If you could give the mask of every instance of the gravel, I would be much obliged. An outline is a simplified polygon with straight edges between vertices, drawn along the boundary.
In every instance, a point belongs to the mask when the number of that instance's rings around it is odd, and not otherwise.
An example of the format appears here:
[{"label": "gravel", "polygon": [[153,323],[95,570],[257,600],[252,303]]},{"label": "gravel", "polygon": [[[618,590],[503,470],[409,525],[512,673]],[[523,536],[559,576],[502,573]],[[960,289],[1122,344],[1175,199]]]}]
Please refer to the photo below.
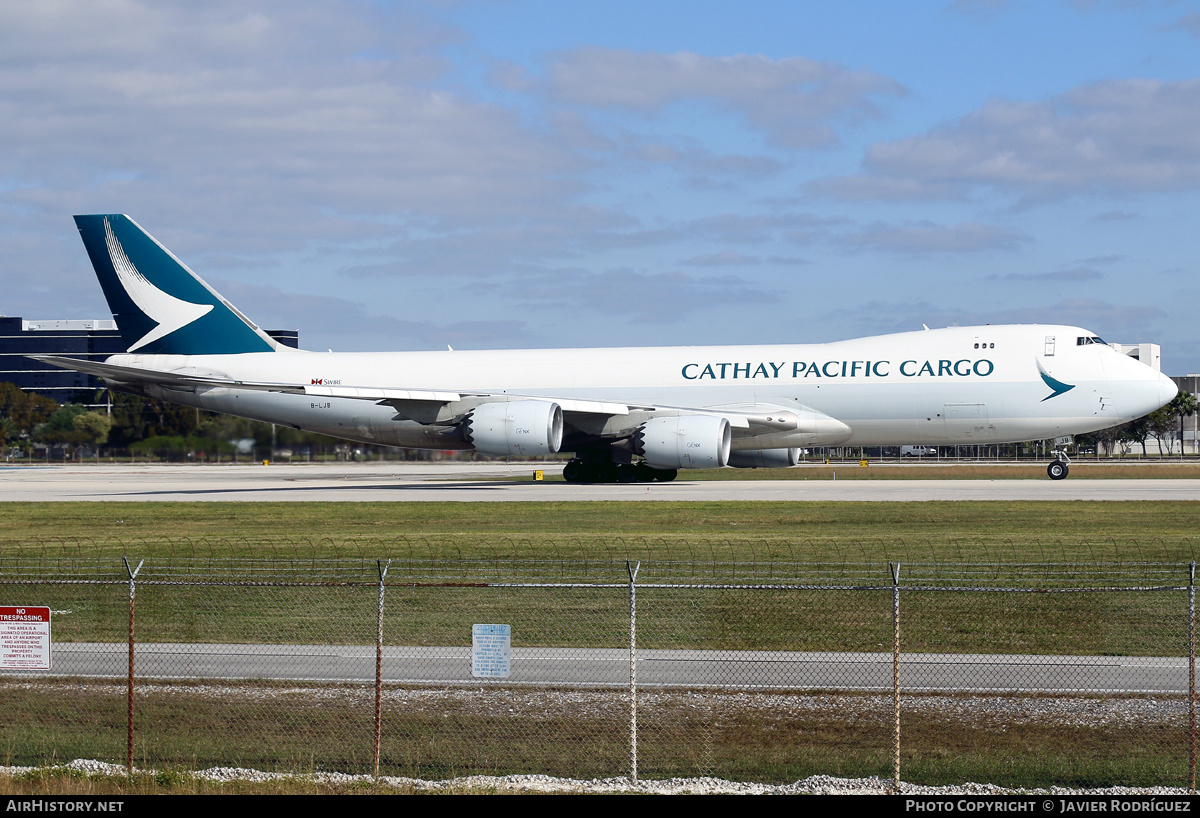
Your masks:
[{"label": "gravel", "polygon": [[[770,785],[730,781],[713,778],[681,778],[632,782],[627,778],[581,780],[537,775],[473,776],[440,781],[431,781],[399,777],[380,777],[380,783],[388,787],[434,792],[438,790],[523,793],[602,793],[779,795],[790,794],[849,795],[880,795],[890,793],[892,782],[878,778],[845,779],[828,776],[814,776],[786,785]],[[1115,787],[1096,789],[1056,788],[1014,790],[993,785],[968,782],[960,785],[933,787],[902,783],[898,793],[909,795],[1089,795],[1110,796],[1133,795],[1188,795],[1187,788],[1140,788]],[[235,767],[214,767],[189,774],[199,779],[220,783],[237,781],[258,782],[295,779],[337,786],[373,782],[370,776],[328,772],[299,775],[267,772]],[[67,764],[43,769],[52,771],[57,769],[98,776],[120,776],[126,774],[123,766],[93,760],[77,759]],[[0,765],[0,777],[20,775],[38,768]],[[153,775],[155,770],[136,770]]]},{"label": "gravel", "polygon": [[[1131,726],[1137,724],[1173,724],[1186,717],[1186,702],[1178,698],[1146,696],[1130,697],[1030,696],[1008,695],[976,696],[925,695],[906,698],[903,707],[909,711],[925,711],[945,719],[990,723],[998,729],[1024,724]],[[891,791],[891,781],[878,778],[850,779],[816,775],[787,785],[765,785],[704,777],[631,782],[628,778],[574,779],[535,775],[475,776],[436,781],[382,776],[384,786],[433,792],[438,790],[513,792],[701,794],[885,794]],[[440,708],[450,704],[467,711],[494,712],[498,694],[515,716],[565,710],[599,720],[625,707],[610,692],[587,690],[557,690],[419,689],[393,688],[384,691],[384,699],[411,709]],[[891,709],[891,696],[746,692],[719,695],[719,708],[725,711],[751,712],[759,719],[782,719],[836,710],[851,721]],[[209,684],[201,685],[138,685],[138,695],[157,696],[181,695],[223,698],[233,694],[266,702],[321,701],[325,699],[368,698],[372,690],[358,686],[262,686]],[[989,784],[968,782],[955,786],[933,787],[902,783],[898,792],[913,795],[1187,795],[1186,788],[1008,789]],[[236,767],[215,767],[188,774],[214,782],[304,779],[337,786],[373,781],[371,777],[324,771],[305,775],[271,773]],[[640,712],[649,713],[660,707],[710,708],[716,704],[713,694],[693,691],[644,691],[639,700]],[[79,758],[57,768],[87,775],[125,775],[124,766]],[[29,682],[3,685],[45,690],[72,689],[74,684]],[[124,694],[124,685],[94,685],[92,691]],[[23,774],[35,768],[0,766],[0,776]]]}]

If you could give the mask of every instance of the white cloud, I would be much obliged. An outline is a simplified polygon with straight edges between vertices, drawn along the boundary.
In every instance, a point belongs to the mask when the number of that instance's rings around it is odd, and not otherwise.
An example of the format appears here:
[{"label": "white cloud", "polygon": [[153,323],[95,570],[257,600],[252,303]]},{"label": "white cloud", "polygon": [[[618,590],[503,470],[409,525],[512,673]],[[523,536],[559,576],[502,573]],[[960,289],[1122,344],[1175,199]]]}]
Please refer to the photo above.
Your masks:
[{"label": "white cloud", "polygon": [[972,253],[988,250],[1012,250],[1029,239],[1023,234],[997,227],[973,222],[967,222],[946,226],[927,221],[898,225],[876,223],[840,236],[837,241],[850,249],[867,249],[906,254]]},{"label": "white cloud", "polygon": [[[725,213],[651,226],[626,215],[597,207],[564,206],[534,223],[492,226],[427,235],[405,235],[396,241],[362,250],[355,262],[339,267],[339,274],[356,278],[445,275],[479,278],[496,276],[544,274],[554,264],[569,260],[579,263],[605,252],[687,243],[689,249],[710,244],[768,245],[779,241],[807,244],[830,239],[834,231],[851,226],[846,219],[799,213],[747,215]],[[681,265],[757,264],[756,258],[730,249],[690,256]],[[792,265],[807,263],[802,259],[786,258],[771,262]]]},{"label": "white cloud", "polygon": [[1108,211],[1095,215],[1091,220],[1097,222],[1112,222],[1136,220],[1140,218],[1138,214],[1125,211],[1118,211]]},{"label": "white cloud", "polygon": [[776,175],[784,169],[784,163],[770,157],[732,154],[716,154],[696,147],[678,148],[659,142],[646,142],[635,147],[632,152],[637,159],[650,163],[673,163],[684,171],[719,176],[737,176],[751,178],[763,178]]},{"label": "white cloud", "polygon": [[271,328],[300,328],[300,347],[308,349],[334,347],[346,351],[365,338],[377,339],[377,343],[397,349],[425,348],[442,348],[447,343],[463,347],[511,346],[531,337],[526,322],[517,320],[481,320],[441,322],[434,320],[404,320],[371,310],[365,305],[344,299],[287,292],[271,286],[250,285],[239,282],[214,280],[213,284],[222,294],[259,324]]},{"label": "white cloud", "polygon": [[1200,12],[1189,12],[1177,20],[1172,26],[1172,28],[1178,28],[1187,32],[1196,37],[1200,37]]},{"label": "white cloud", "polygon": [[685,52],[671,54],[585,47],[560,54],[549,65],[549,88],[553,97],[562,102],[604,108],[619,108],[651,114],[683,101],[704,101],[741,116],[750,125],[765,132],[774,143],[791,149],[825,146],[836,141],[832,123],[847,117],[876,116],[874,98],[901,95],[904,91],[895,81],[868,71],[853,70],[837,64],[796,57],[775,60],[753,55],[714,57]]},{"label": "white cloud", "polygon": [[1107,336],[1134,335],[1143,332],[1166,314],[1159,307],[1127,304],[1116,304],[1093,298],[1063,299],[1054,303],[1015,307],[1001,306],[987,310],[947,306],[943,303],[872,301],[838,309],[825,314],[820,319],[843,326],[848,337],[858,334],[871,335],[887,332],[900,332],[920,329],[922,323],[932,327],[1019,323],[1067,324],[1087,328]]},{"label": "white cloud", "polygon": [[811,260],[800,257],[784,256],[771,256],[766,260],[771,264],[779,266],[792,267],[807,266],[813,263]]},{"label": "white cloud", "polygon": [[856,200],[875,199],[963,198],[988,188],[1029,201],[1058,199],[1075,194],[1189,190],[1200,187],[1200,80],[1172,81],[1130,79],[1091,84],[1045,102],[1028,103],[997,100],[952,123],[918,136],[873,145],[867,153],[861,175],[823,180],[811,186],[813,192]]},{"label": "white cloud", "polygon": [[686,235],[727,243],[744,244],[762,244],[781,237],[792,243],[805,244],[828,238],[832,232],[849,224],[849,220],[842,217],[829,217],[806,213],[784,213],[763,215],[716,214],[695,219],[680,226]]},{"label": "white cloud", "polygon": [[[505,219],[544,211],[579,186],[563,179],[581,163],[541,134],[522,125],[515,113],[436,87],[446,67],[434,51],[454,36],[416,13],[381,11],[371,4],[286,3],[138,3],[128,0],[4,4],[0,9],[0,145],[0,206],[47,212],[126,211],[145,220],[149,212],[178,224],[200,222],[226,233],[230,249],[269,250],[324,236],[375,235],[378,231],[362,218],[382,213],[476,221],[494,219],[501,201]],[[246,213],[253,213],[259,232],[249,236],[244,229]]]},{"label": "white cloud", "polygon": [[1071,268],[1039,273],[1010,273],[1002,275],[988,275],[985,280],[1012,282],[1070,282],[1091,281],[1103,278],[1103,274],[1096,270],[1085,266],[1079,266]]},{"label": "white cloud", "polygon": [[500,290],[504,298],[512,300],[515,306],[536,310],[557,309],[573,314],[595,313],[613,316],[625,323],[673,324],[705,311],[719,311],[738,306],[768,304],[778,300],[779,293],[764,289],[751,282],[735,276],[695,276],[680,272],[648,274],[627,270],[614,270],[597,273],[559,270],[540,278],[527,278],[517,286],[505,286]]},{"label": "white cloud", "polygon": [[1155,306],[1131,304],[1116,304],[1093,298],[1075,298],[1060,301],[1052,305],[1016,308],[998,311],[995,321],[1016,323],[1054,323],[1075,325],[1094,329],[1102,326],[1107,333],[1114,329],[1121,331],[1143,329],[1167,313]]},{"label": "white cloud", "polygon": [[745,255],[736,251],[722,251],[716,253],[699,255],[680,261],[679,264],[697,266],[739,266],[756,265],[761,262],[758,258]]}]

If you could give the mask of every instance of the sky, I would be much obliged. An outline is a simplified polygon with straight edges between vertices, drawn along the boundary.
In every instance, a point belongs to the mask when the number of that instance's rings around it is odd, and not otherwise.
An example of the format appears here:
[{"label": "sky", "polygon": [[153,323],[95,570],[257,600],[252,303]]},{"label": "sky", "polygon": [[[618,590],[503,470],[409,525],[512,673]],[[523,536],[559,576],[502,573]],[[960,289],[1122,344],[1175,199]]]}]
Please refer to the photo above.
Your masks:
[{"label": "sky", "polygon": [[109,316],[71,215],[125,212],[262,327],[299,329],[302,348],[350,350],[808,343],[951,325],[1052,322],[1079,325],[1111,342],[1160,344],[1167,374],[1200,373],[1200,268],[1200,2],[966,0],[894,3],[507,0],[440,2],[42,0],[0,4],[0,313],[36,319]]}]

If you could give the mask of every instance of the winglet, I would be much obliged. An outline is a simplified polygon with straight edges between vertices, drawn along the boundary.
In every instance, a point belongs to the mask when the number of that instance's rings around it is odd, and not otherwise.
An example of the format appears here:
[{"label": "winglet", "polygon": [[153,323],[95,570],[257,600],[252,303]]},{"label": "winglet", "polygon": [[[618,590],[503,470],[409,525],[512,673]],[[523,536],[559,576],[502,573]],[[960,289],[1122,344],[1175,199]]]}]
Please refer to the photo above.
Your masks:
[{"label": "winglet", "polygon": [[75,215],[75,221],[128,351],[149,354],[218,354],[273,351],[279,349],[278,344],[126,215]]}]

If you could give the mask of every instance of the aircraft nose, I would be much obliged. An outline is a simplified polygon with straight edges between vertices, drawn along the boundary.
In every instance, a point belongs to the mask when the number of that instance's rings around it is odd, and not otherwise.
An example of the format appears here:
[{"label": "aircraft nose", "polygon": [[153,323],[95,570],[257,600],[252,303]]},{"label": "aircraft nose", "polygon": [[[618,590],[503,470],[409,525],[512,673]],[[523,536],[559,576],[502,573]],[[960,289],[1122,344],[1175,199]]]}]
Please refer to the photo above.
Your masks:
[{"label": "aircraft nose", "polygon": [[1157,381],[1159,406],[1165,405],[1174,399],[1179,391],[1175,383],[1167,376],[1160,372]]},{"label": "aircraft nose", "polygon": [[1117,395],[1124,394],[1124,398],[1118,398],[1120,404],[1130,418],[1140,417],[1155,411],[1170,402],[1178,392],[1176,385],[1169,377],[1135,360],[1125,359],[1120,362],[1124,365],[1119,382],[1115,384]]}]

